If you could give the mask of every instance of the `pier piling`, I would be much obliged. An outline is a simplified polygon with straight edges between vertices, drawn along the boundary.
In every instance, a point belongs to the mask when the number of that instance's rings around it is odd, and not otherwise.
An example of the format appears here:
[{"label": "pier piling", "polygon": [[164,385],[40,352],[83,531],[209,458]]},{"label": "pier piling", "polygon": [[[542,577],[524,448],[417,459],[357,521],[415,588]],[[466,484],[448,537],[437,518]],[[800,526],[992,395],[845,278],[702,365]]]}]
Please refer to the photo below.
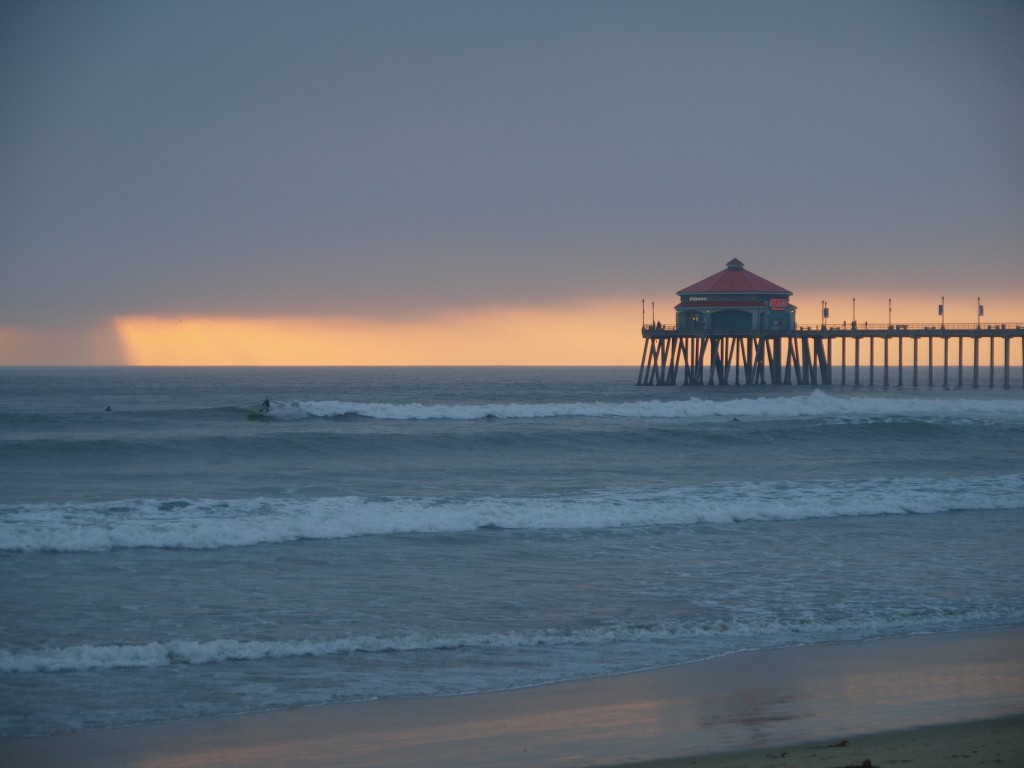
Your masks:
[{"label": "pier piling", "polygon": [[896,386],[904,386],[904,339],[913,344],[910,381],[915,388],[922,382],[920,340],[927,340],[927,381],[930,388],[934,383],[934,341],[942,341],[942,387],[950,388],[950,339],[957,342],[957,387],[964,387],[964,344],[970,344],[972,387],[981,387],[981,346],[988,339],[989,388],[996,387],[997,340],[1002,340],[1003,388],[1009,389],[1011,352],[1016,340],[1024,356],[1024,323],[1002,323],[985,326],[909,324],[896,326],[867,324],[849,328],[836,326],[804,327],[782,331],[722,331],[688,330],[658,323],[642,326],[644,348],[637,385],[730,385],[780,384],[813,386],[834,384],[834,343],[839,344],[839,385],[847,385],[847,344],[852,345],[853,386],[861,386],[861,341],[868,343],[868,385],[874,387],[875,339],[882,340],[882,385],[890,386],[889,342],[894,339],[897,345]]}]

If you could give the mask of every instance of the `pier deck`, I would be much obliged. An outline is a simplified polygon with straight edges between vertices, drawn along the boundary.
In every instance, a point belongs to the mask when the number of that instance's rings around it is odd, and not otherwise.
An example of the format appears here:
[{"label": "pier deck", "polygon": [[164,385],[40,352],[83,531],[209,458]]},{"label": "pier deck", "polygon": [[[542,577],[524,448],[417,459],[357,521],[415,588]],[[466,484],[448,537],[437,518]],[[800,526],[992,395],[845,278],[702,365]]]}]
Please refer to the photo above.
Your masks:
[{"label": "pier deck", "polygon": [[[801,326],[794,330],[738,332],[694,331],[656,323],[643,325],[644,350],[637,385],[770,384],[827,385],[942,386],[946,388],[964,386],[965,345],[971,386],[980,387],[981,349],[988,345],[988,387],[996,387],[996,362],[1001,358],[1002,386],[1009,390],[1011,351],[1018,341],[1024,357],[1024,322],[972,324],[877,324]],[[892,340],[896,340],[895,381],[890,377]],[[882,365],[881,381],[876,382],[875,363]],[[862,365],[867,364],[866,381],[862,381]],[[834,358],[838,347],[839,361]]]}]

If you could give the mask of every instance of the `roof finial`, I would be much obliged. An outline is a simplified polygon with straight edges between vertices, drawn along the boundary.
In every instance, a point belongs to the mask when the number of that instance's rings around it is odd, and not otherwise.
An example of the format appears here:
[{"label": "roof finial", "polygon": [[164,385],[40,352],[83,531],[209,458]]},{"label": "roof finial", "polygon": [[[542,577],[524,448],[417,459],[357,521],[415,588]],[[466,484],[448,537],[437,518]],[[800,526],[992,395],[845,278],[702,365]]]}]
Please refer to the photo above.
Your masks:
[{"label": "roof finial", "polygon": [[742,270],[744,267],[744,263],[740,260],[737,257],[727,262],[727,268],[735,270]]}]

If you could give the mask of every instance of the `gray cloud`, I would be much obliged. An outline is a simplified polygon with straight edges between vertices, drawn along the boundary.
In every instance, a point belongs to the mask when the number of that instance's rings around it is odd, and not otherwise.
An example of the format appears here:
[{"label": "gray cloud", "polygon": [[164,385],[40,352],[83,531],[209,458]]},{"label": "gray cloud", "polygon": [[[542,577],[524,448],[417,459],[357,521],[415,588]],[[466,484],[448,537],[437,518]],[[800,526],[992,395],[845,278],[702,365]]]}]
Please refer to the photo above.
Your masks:
[{"label": "gray cloud", "polygon": [[1024,288],[1024,53],[1024,6],[1008,2],[563,2],[224,2],[7,3],[0,19],[0,92],[7,117],[0,125],[0,323],[144,312],[412,314],[476,302],[519,301],[539,303],[591,294],[639,294],[704,277],[733,255],[785,284],[874,286],[881,280],[935,292],[990,272],[999,289]]}]

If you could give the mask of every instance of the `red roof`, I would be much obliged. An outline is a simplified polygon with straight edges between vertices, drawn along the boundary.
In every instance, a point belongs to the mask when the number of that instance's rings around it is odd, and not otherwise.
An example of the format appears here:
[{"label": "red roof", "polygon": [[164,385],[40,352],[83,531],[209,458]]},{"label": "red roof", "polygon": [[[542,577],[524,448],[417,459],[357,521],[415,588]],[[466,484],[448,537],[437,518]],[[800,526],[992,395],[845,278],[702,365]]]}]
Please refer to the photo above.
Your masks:
[{"label": "red roof", "polygon": [[678,291],[678,295],[697,293],[764,293],[793,295],[792,292],[753,273],[745,270],[743,262],[738,259],[733,259],[727,263],[727,268],[707,278]]}]

